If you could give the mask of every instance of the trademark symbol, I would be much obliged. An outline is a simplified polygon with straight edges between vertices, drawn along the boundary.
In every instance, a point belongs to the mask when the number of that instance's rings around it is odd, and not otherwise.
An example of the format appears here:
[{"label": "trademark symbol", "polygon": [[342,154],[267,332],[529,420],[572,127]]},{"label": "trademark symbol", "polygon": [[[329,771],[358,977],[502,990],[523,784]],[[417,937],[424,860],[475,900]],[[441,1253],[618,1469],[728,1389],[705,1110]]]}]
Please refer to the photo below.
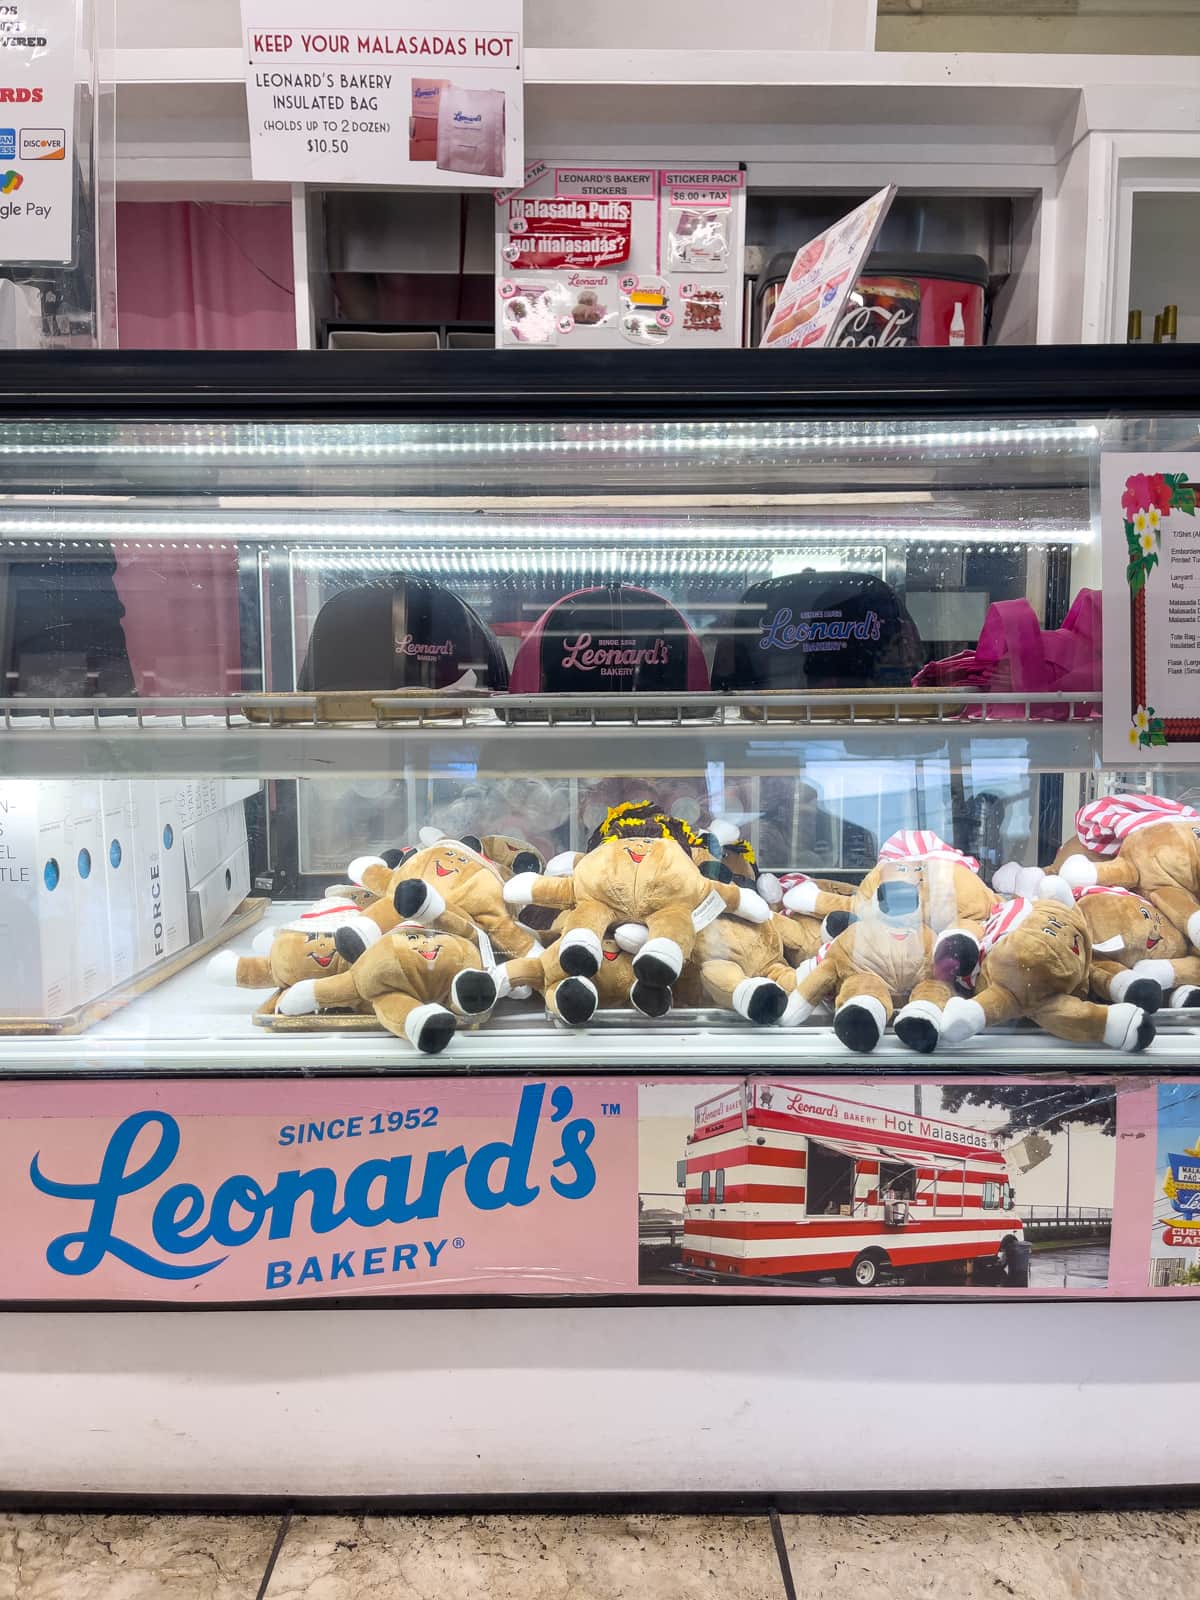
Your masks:
[{"label": "trademark symbol", "polygon": [[621,1107],[620,1103],[602,1103],[602,1115],[606,1117],[621,1115]]},{"label": "trademark symbol", "polygon": [[461,1236],[457,1236],[452,1241],[453,1248],[460,1250],[465,1248],[466,1239]]}]

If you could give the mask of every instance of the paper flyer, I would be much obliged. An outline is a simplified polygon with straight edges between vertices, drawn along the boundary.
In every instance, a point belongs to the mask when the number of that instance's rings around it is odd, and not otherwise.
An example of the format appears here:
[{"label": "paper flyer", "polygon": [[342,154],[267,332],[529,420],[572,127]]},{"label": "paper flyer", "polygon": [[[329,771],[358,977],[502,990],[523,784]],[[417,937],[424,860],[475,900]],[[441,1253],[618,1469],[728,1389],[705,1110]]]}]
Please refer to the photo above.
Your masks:
[{"label": "paper flyer", "polygon": [[843,308],[869,254],[898,189],[890,184],[800,249],[795,258],[760,341],[760,348],[818,348],[830,345],[841,322]]},{"label": "paper flyer", "polygon": [[519,182],[523,166],[522,0],[461,0],[451,12],[435,0],[358,0],[348,23],[332,22],[316,0],[241,0],[252,174],[255,180],[397,186],[491,187]]},{"label": "paper flyer", "polygon": [[1200,673],[1200,517],[1197,513],[1200,465],[1195,453],[1116,452],[1102,456],[1100,481],[1103,596],[1103,758],[1110,763],[1194,764],[1200,752],[1200,709],[1195,686]]},{"label": "paper flyer", "polygon": [[496,344],[505,348],[726,348],[741,345],[744,171],[737,165],[720,169],[620,168],[558,163],[543,159],[529,165],[523,186],[497,192]]}]

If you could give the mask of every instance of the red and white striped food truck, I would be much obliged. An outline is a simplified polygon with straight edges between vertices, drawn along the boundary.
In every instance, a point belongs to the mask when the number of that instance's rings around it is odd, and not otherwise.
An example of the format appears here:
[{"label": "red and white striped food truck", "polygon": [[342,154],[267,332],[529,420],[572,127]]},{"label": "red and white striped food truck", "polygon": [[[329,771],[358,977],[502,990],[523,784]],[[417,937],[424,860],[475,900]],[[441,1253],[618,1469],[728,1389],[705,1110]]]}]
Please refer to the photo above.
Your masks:
[{"label": "red and white striped food truck", "polygon": [[1004,1155],[991,1133],[942,1118],[839,1098],[808,1086],[756,1080],[697,1105],[693,1133],[688,1137],[682,1262],[684,1270],[710,1275],[765,1279],[830,1276],[864,1289],[887,1277],[904,1281],[927,1281],[960,1274],[961,1264],[972,1262],[972,1278],[1027,1286],[1029,1253]]}]

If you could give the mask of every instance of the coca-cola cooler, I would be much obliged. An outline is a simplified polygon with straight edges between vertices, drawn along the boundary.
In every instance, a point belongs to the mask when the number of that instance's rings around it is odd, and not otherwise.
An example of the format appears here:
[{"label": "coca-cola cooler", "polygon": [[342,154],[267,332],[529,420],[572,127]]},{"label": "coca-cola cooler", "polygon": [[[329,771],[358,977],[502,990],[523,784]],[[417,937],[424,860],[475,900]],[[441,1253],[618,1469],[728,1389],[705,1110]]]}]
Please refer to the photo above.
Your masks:
[{"label": "coca-cola cooler", "polygon": [[[836,345],[874,347],[908,345],[933,346],[982,345],[985,341],[989,271],[986,261],[975,255],[909,253],[872,255],[849,296],[832,342]],[[794,258],[794,251],[773,255],[756,284],[753,342],[757,346]]]}]

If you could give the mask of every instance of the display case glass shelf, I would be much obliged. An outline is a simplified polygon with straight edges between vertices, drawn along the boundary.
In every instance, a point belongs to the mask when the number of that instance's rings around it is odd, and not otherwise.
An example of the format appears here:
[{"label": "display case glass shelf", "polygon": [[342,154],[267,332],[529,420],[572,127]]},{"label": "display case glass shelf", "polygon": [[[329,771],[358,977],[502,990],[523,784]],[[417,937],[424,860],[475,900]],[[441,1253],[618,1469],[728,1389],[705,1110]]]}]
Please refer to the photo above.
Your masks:
[{"label": "display case glass shelf", "polygon": [[[891,1033],[860,1055],[835,1033],[831,1011],[759,1018],[714,977],[701,913],[650,1009],[600,1003],[585,1023],[547,1014],[550,980],[458,1031],[434,1059],[357,1003],[270,1014],[275,992],[207,981],[213,949],[249,957],[331,895],[390,938],[400,921],[432,926],[447,906],[364,881],[364,864],[456,839],[494,881],[505,930],[479,946],[480,971],[547,950],[575,924],[523,898],[532,870],[561,878],[626,805],[645,803],[658,836],[726,893],[721,923],[774,929],[785,912],[814,942],[784,962],[787,996],[841,927],[781,899],[804,875],[863,921],[859,883],[900,840],[933,838],[975,871],[993,909],[1007,902],[993,875],[1051,866],[1084,803],[1130,793],[1194,800],[1200,775],[1106,768],[1100,750],[1098,461],[1105,450],[1196,450],[1199,401],[1182,351],[904,351],[683,359],[637,355],[521,362],[468,353],[452,364],[335,357],[20,360],[9,367],[0,455],[0,803],[27,828],[10,876],[5,939],[38,946],[21,982],[0,997],[0,1073],[536,1071],[663,1067],[911,1072],[923,1057]],[[1112,1050],[1019,1025],[936,1050],[938,1071],[1112,1068]],[[1187,1007],[1164,1005],[1150,1052],[1119,1040],[1123,1070],[1183,1070],[1200,1039]],[[137,930],[148,879],[135,884],[125,932],[115,847],[126,828],[128,864],[175,897],[163,938]],[[107,862],[98,900],[72,873],[93,856]],[[978,952],[949,974],[963,1001],[978,977]],[[252,901],[261,925],[229,935]],[[649,971],[633,943],[619,946],[623,961]],[[613,906],[612,927],[649,925]]]}]

